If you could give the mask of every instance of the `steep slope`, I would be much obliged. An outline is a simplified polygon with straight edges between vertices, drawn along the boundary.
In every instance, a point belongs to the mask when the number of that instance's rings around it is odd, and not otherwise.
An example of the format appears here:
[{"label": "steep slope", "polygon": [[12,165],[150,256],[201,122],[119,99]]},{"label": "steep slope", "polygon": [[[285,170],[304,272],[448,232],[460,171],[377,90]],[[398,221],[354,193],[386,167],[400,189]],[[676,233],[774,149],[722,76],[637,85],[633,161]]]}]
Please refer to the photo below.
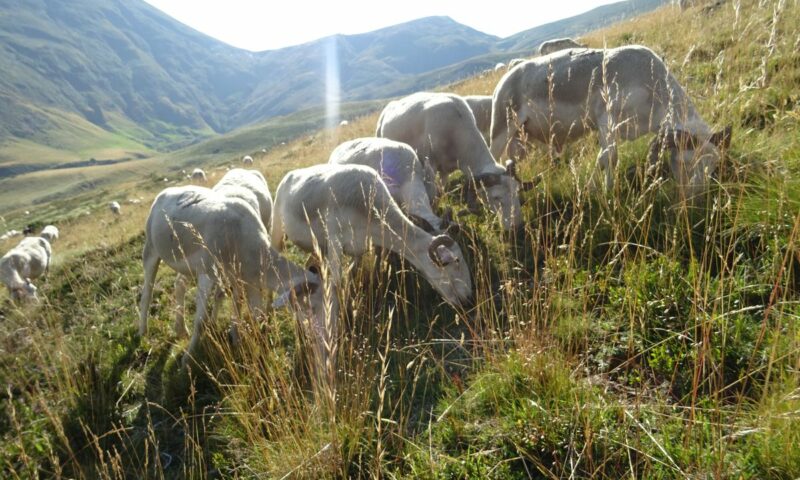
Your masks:
[{"label": "steep slope", "polygon": [[497,43],[496,48],[502,51],[536,51],[542,41],[555,38],[576,36],[616,22],[626,18],[630,18],[652,10],[667,2],[663,0],[627,0],[597,7],[587,12],[578,15],[553,22],[518,33],[502,40]]},{"label": "steep slope", "polygon": [[4,74],[0,80],[0,107],[4,112],[0,126],[0,140],[12,137],[35,138],[39,130],[49,128],[48,120],[25,105],[32,104],[79,114],[87,121],[106,129],[120,132],[126,130],[114,117],[130,120],[145,131],[147,135],[134,134],[145,143],[154,147],[193,139],[230,128],[227,118],[226,105],[256,80],[249,71],[246,53],[201,34],[171,19],[143,2],[130,0],[80,0],[65,2],[54,0],[0,0],[0,61]]}]

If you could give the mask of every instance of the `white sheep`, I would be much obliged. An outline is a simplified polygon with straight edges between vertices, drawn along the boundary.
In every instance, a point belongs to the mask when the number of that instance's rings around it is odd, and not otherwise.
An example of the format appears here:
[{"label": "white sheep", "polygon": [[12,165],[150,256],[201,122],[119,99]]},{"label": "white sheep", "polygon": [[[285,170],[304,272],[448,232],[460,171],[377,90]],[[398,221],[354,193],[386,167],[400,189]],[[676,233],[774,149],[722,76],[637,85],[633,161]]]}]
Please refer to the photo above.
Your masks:
[{"label": "white sheep", "polygon": [[340,127],[344,127],[349,125],[349,124],[348,120],[342,120],[339,124]]},{"label": "white sheep", "polygon": [[463,97],[473,114],[476,124],[484,139],[488,141],[488,137],[491,125],[492,111],[492,95],[469,95]]},{"label": "white sheep", "polygon": [[450,225],[449,220],[438,217],[431,208],[431,199],[435,197],[433,171],[429,168],[424,168],[413,149],[406,144],[385,138],[365,137],[345,142],[336,147],[330,155],[328,163],[335,164],[356,164],[369,166],[377,171],[386,185],[392,197],[414,223],[429,232],[442,232]]},{"label": "white sheep", "polygon": [[235,168],[228,171],[214,186],[212,190],[230,197],[236,197],[248,202],[259,215],[268,232],[271,228],[271,222],[273,202],[266,179],[258,170]]},{"label": "white sheep", "polygon": [[548,55],[555,52],[567,49],[578,48],[586,48],[586,46],[581,44],[570,38],[558,38],[545,41],[540,44],[539,51],[539,55]]},{"label": "white sheep", "polygon": [[116,201],[113,201],[109,203],[109,208],[111,212],[115,215],[120,215],[121,213],[121,208],[120,204]]},{"label": "white sheep", "polygon": [[242,162],[244,166],[252,166],[254,162],[253,157],[249,155],[245,155],[242,159]]},{"label": "white sheep", "polygon": [[[212,189],[216,193],[221,194],[229,198],[237,198],[247,203],[258,214],[267,232],[271,229],[272,200],[266,180],[259,171],[236,168],[227,172]],[[178,274],[175,281],[176,311],[176,325],[184,325],[185,301],[185,295],[190,281],[183,275]]]},{"label": "white sheep", "polygon": [[[469,271],[460,248],[448,235],[433,236],[413,224],[402,212],[376,171],[366,166],[352,165],[323,164],[289,172],[282,180],[276,190],[272,237],[276,249],[282,250],[285,236],[301,249],[322,256],[326,262],[334,300],[341,281],[343,255],[360,257],[372,246],[396,253],[414,266],[442,296],[449,303],[455,306],[467,306],[472,299],[472,285]],[[337,305],[334,301],[331,316],[331,332],[336,333]]]},{"label": "white sheep", "polygon": [[498,62],[494,67],[494,71],[497,72],[498,72],[506,68],[506,64],[502,62]]},{"label": "white sheep", "polygon": [[514,67],[526,61],[528,59],[522,58],[515,58],[511,60],[510,60],[508,65],[508,69],[512,69]]},{"label": "white sheep", "polygon": [[650,145],[649,162],[657,162],[662,146],[671,153],[671,166],[674,176],[685,189],[684,193],[690,197],[695,196],[719,164],[721,152],[730,143],[730,128],[714,133],[700,116],[688,96],[660,58],[648,48],[641,46],[626,46],[607,50],[563,51],[528,61],[508,72],[499,82],[494,92],[491,137],[491,152],[497,158],[506,153],[511,159],[525,156],[524,138],[541,142],[560,152],[565,144],[594,130],[599,132],[600,151],[596,161],[605,172],[607,189],[612,188],[617,160],[617,141],[634,139],[649,132],[659,132]]},{"label": "white sheep", "polygon": [[207,183],[207,177],[205,171],[200,168],[195,168],[191,174],[191,179],[192,183],[197,184],[203,184],[203,185]]},{"label": "white sheep", "polygon": [[[219,299],[223,282],[230,285],[234,299],[246,298],[250,311],[256,316],[262,312],[262,290],[278,292],[274,307],[291,306],[299,320],[310,322],[316,332],[320,332],[325,320],[320,277],[312,271],[307,271],[283,257],[271,247],[268,233],[254,209],[243,200],[226,196],[207,188],[195,186],[168,187],[156,197],[147,220],[143,253],[144,279],[139,307],[139,335],[146,335],[149,308],[152,298],[154,280],[161,260],[182,276],[197,278],[198,285],[196,301],[197,308],[192,336],[187,353],[189,357],[196,352],[208,311],[209,302],[213,299],[215,304]],[[182,317],[176,318],[175,330],[177,335],[186,335]],[[234,342],[239,340],[235,321],[230,328]],[[233,306],[241,312],[237,300]],[[183,357],[184,366],[188,357]]]},{"label": "white sheep", "polygon": [[448,93],[419,92],[389,103],[382,112],[378,121],[376,136],[388,138],[409,144],[416,152],[420,160],[434,170],[445,180],[454,171],[461,170],[465,175],[468,205],[471,210],[478,208],[478,203],[487,204],[491,210],[500,215],[503,227],[508,230],[521,225],[519,193],[520,184],[514,175],[516,169],[497,164],[479,130],[469,107],[462,97]]},{"label": "white sheep", "polygon": [[3,234],[4,235],[0,236],[0,241],[3,241],[8,239],[11,238],[22,235],[21,231],[15,229],[11,229]]},{"label": "white sheep", "polygon": [[42,230],[39,236],[45,239],[52,245],[59,237],[59,231],[57,227],[53,225],[46,225]]},{"label": "white sheep", "polygon": [[13,301],[24,301],[28,300],[38,302],[37,289],[30,280],[40,277],[48,271],[52,254],[50,243],[46,239],[39,237],[27,237],[22,239],[18,245],[6,253],[0,260],[0,281],[5,284]]}]

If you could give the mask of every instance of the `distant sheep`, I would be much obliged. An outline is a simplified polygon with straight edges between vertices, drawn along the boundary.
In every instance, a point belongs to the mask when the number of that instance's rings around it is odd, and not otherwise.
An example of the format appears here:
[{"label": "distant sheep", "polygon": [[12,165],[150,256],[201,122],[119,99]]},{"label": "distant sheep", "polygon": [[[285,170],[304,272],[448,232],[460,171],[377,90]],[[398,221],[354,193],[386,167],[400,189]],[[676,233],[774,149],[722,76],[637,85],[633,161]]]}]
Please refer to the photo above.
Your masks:
[{"label": "distant sheep", "polygon": [[509,62],[508,67],[510,69],[526,61],[526,59],[524,58],[514,58]]},{"label": "distant sheep", "polygon": [[521,225],[519,194],[520,184],[515,176],[515,169],[506,167],[496,162],[476,125],[474,117],[465,100],[458,95],[446,93],[419,92],[389,103],[379,117],[376,136],[391,139],[409,144],[416,152],[421,162],[436,172],[445,180],[453,171],[460,170],[464,173],[466,200],[470,210],[476,210],[483,204],[500,216],[504,229],[509,230]]},{"label": "distant sheep", "polygon": [[489,131],[491,126],[492,110],[492,95],[470,95],[463,97],[473,114],[476,125],[486,141],[488,141]]},{"label": "distant sheep", "polygon": [[11,238],[22,235],[22,232],[18,230],[14,229],[13,229],[6,232],[1,236],[0,237],[0,241],[3,241],[8,239]]},{"label": "distant sheep", "polygon": [[37,289],[31,281],[45,274],[49,268],[52,254],[50,243],[42,237],[26,237],[21,240],[19,244],[4,255],[0,260],[0,280],[6,286],[13,301],[23,301],[27,300],[38,301],[36,293]]},{"label": "distant sheep", "polygon": [[[233,290],[234,308],[241,312],[239,300],[244,296],[253,315],[262,314],[262,294],[265,289],[279,293],[273,307],[291,306],[301,324],[308,321],[317,332],[324,328],[325,312],[321,281],[317,273],[302,268],[283,257],[271,247],[268,233],[251,205],[238,198],[231,198],[207,188],[192,185],[166,188],[156,197],[147,220],[143,253],[144,279],[139,307],[139,334],[145,336],[155,277],[161,260],[182,276],[197,278],[198,283],[193,333],[183,364],[196,353],[207,316],[209,303],[219,301],[223,281]],[[186,334],[182,316],[175,323],[176,334],[180,336]],[[237,326],[233,322],[230,335],[237,343],[238,333]]]},{"label": "distant sheep", "polygon": [[39,236],[45,239],[52,245],[59,237],[59,231],[57,227],[53,225],[46,225],[42,230]]},{"label": "distant sheep", "polygon": [[217,183],[212,189],[214,191],[230,197],[239,198],[250,204],[259,216],[268,232],[271,228],[271,222],[273,202],[266,179],[260,171],[236,168],[228,171]]},{"label": "distant sheep", "polygon": [[551,53],[566,49],[577,48],[586,48],[586,46],[581,44],[570,38],[559,38],[545,41],[540,44],[539,51],[539,55],[547,55]]},{"label": "distant sheep", "polygon": [[242,162],[244,166],[252,166],[254,162],[253,158],[249,155],[245,155],[242,159]]},{"label": "distant sheep", "polygon": [[606,177],[606,188],[612,188],[617,160],[617,141],[631,140],[649,132],[658,133],[649,146],[649,163],[656,163],[663,147],[671,156],[670,164],[673,174],[689,197],[696,195],[716,169],[723,151],[730,143],[730,128],[713,133],[707,123],[702,119],[682,87],[670,73],[662,60],[649,48],[634,45],[604,50],[564,51],[531,60],[508,72],[495,87],[491,143],[492,154],[497,158],[506,153],[511,158],[519,158],[526,153],[522,139],[535,140],[560,151],[565,144],[594,130],[598,131],[600,146],[597,162]]},{"label": "distant sheep", "polygon": [[195,168],[191,173],[191,177],[192,183],[197,184],[207,184],[207,178],[206,174],[203,170],[199,168]]},{"label": "distant sheep", "polygon": [[342,120],[339,124],[339,126],[344,127],[349,125],[349,122],[346,120]]},{"label": "distant sheep", "polygon": [[120,204],[116,201],[113,201],[109,203],[109,208],[112,213],[116,215],[120,215],[121,213],[121,208]]},{"label": "distant sheep", "polygon": [[498,62],[494,67],[494,71],[497,72],[502,70],[506,68],[506,64],[502,62]]}]

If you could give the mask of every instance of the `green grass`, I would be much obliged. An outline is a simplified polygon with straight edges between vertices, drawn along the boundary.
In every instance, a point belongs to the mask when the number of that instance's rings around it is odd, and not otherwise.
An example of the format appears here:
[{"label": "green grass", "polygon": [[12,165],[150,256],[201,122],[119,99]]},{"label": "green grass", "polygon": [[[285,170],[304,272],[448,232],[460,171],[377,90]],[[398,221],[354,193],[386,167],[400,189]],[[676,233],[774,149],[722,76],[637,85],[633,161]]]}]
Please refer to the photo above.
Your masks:
[{"label": "green grass", "polygon": [[[800,375],[800,281],[798,275],[800,117],[797,103],[784,102],[800,88],[794,43],[800,10],[796,3],[727,2],[707,15],[699,6],[679,15],[669,7],[586,37],[612,46],[632,38],[662,52],[705,116],[717,125],[734,124],[733,146],[701,209],[679,202],[673,180],[636,186],[620,179],[612,193],[597,186],[596,139],[590,137],[566,148],[566,160],[552,166],[541,149],[521,164],[523,178],[542,174],[542,183],[526,195],[524,230],[509,237],[489,215],[464,217],[458,240],[471,267],[478,306],[466,316],[443,304],[429,283],[393,260],[376,263],[369,254],[346,275],[335,383],[321,386],[311,373],[304,337],[287,312],[276,312],[263,324],[243,317],[244,342],[234,350],[227,341],[228,306],[205,335],[199,365],[186,372],[177,361],[186,345],[172,334],[172,272],[160,272],[147,337],[134,336],[145,206],[124,206],[129,214],[114,219],[103,204],[113,196],[142,196],[146,202],[164,185],[156,168],[115,188],[44,205],[34,220],[55,219],[63,227],[54,269],[39,283],[43,304],[17,309],[0,292],[0,374],[6,389],[0,393],[0,477],[7,478],[586,478],[797,478],[800,474]],[[323,161],[340,140],[372,134],[377,115],[355,118],[348,127],[308,135],[262,154],[257,130],[175,153],[180,165],[197,155],[212,166],[237,161],[239,155],[252,152],[273,189],[286,170]],[[642,162],[649,138],[623,144],[620,171]],[[463,94],[490,92],[500,74],[445,87]],[[707,51],[682,64],[693,44]],[[770,73],[762,85],[755,85],[762,63]],[[287,254],[299,263],[306,257],[292,247]],[[98,204],[89,217],[71,213]],[[775,24],[774,49],[765,48]],[[15,210],[6,222],[22,219]]]}]

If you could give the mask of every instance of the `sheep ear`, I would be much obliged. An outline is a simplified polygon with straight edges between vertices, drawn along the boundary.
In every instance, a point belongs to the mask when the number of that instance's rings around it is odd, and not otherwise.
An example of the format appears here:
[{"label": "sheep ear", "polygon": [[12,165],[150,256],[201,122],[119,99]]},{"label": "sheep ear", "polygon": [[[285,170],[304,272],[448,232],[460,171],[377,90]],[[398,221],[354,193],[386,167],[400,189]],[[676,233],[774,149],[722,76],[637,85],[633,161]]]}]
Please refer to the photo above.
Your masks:
[{"label": "sheep ear", "polygon": [[684,130],[678,129],[670,129],[666,131],[665,137],[665,141],[667,148],[674,149],[685,149],[692,150],[699,144],[693,134]]},{"label": "sheep ear", "polygon": [[303,281],[288,289],[276,298],[272,305],[275,309],[288,307],[292,305],[293,299],[298,299],[314,294],[319,287],[319,284],[315,282]]},{"label": "sheep ear", "polygon": [[717,132],[716,132],[709,137],[709,142],[717,146],[718,148],[726,150],[730,147],[732,134],[732,127],[733,126],[729,125]]}]

